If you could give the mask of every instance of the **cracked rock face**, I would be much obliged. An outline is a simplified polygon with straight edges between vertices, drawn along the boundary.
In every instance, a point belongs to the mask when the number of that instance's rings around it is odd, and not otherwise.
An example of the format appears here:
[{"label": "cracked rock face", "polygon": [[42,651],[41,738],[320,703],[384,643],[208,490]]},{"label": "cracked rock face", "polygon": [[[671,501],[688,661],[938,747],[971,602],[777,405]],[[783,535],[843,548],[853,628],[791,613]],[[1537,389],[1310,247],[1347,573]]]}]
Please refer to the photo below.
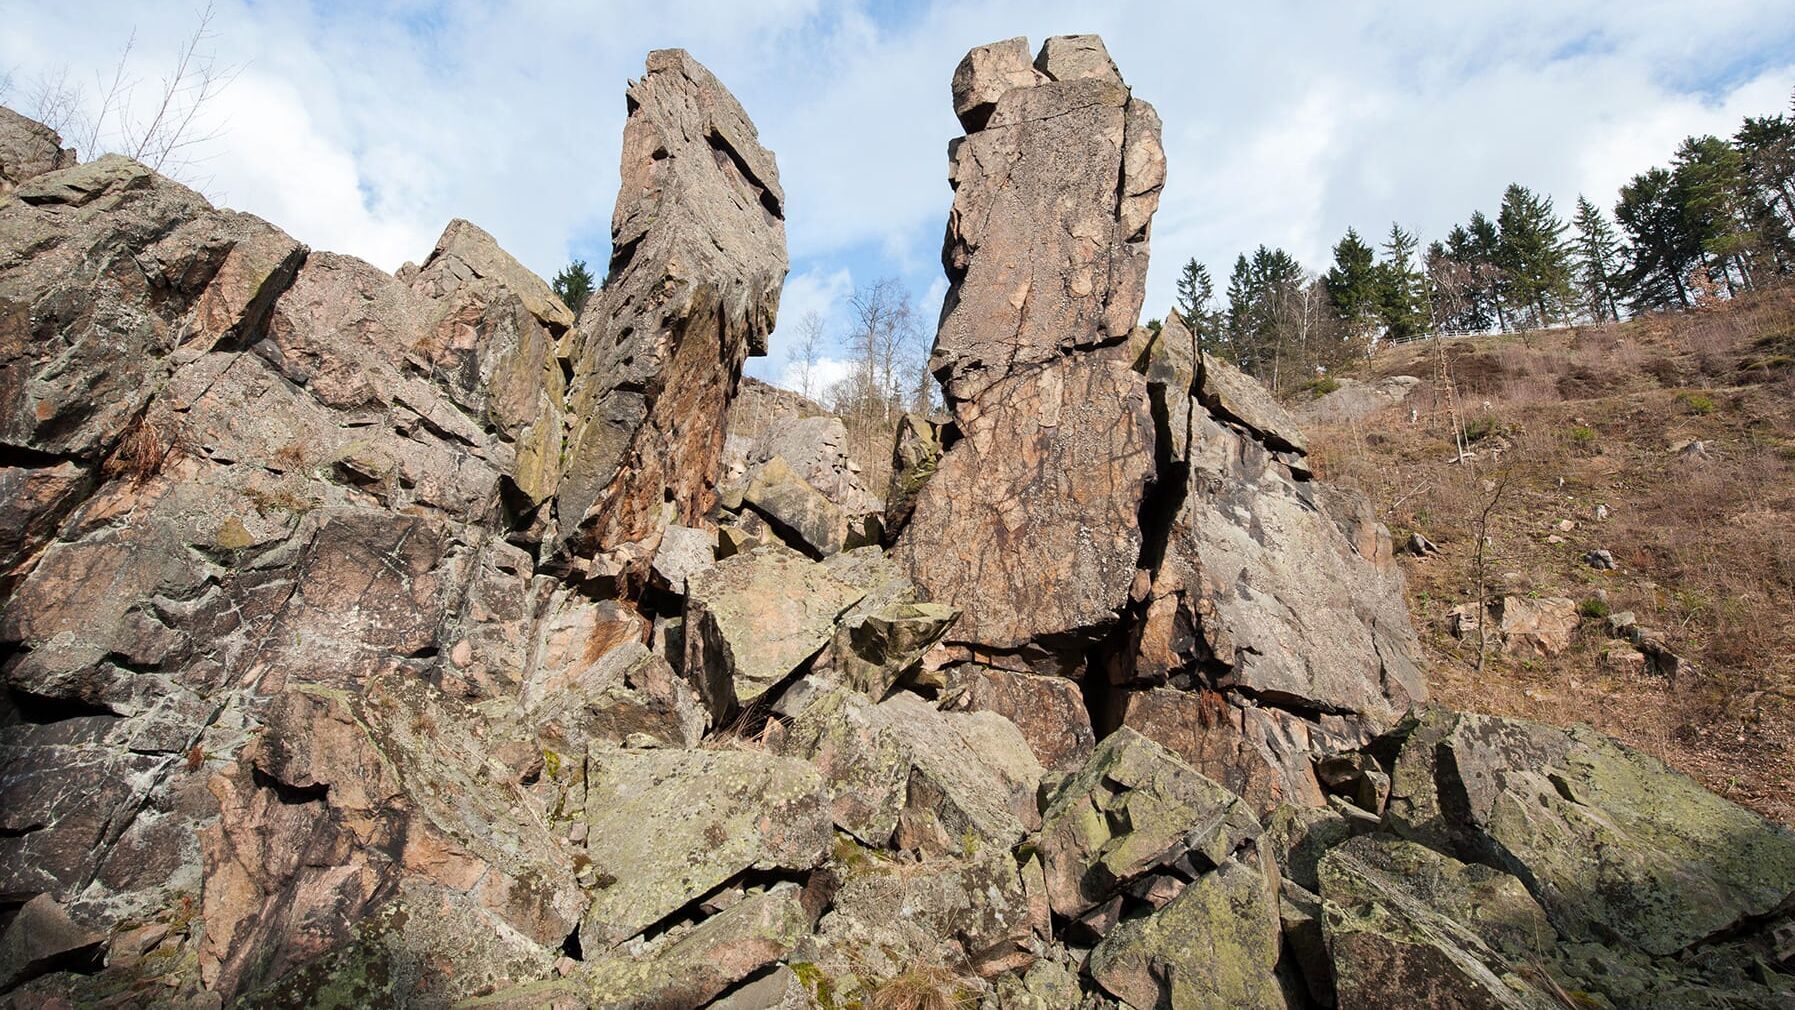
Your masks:
[{"label": "cracked rock face", "polygon": [[1103,633],[1125,601],[1141,549],[1135,514],[1153,463],[1153,429],[1144,380],[1133,371],[1122,347],[1137,320],[1144,293],[1148,227],[1165,174],[1156,114],[1115,75],[1052,77],[1048,49],[1031,69],[1020,39],[971,52],[955,75],[955,103],[970,131],[950,149],[955,197],[943,255],[951,286],[931,361],[953,411],[958,435],[918,493],[893,553],[924,593],[967,612],[947,639],[973,649],[1062,654]]},{"label": "cracked rock face", "polygon": [[[303,1004],[327,988],[371,1005],[459,998],[551,974],[559,946],[593,913],[586,825],[587,750],[691,746],[707,724],[695,694],[649,642],[649,621],[632,606],[553,576],[532,551],[554,535],[569,398],[562,380],[572,313],[477,226],[453,221],[423,265],[392,276],[352,257],[311,251],[255,217],[213,208],[197,194],[121,157],[79,165],[12,114],[0,121],[0,476],[7,525],[0,554],[0,891],[60,908],[74,928],[108,938],[107,961],[153,981],[170,1005]],[[614,299],[638,293],[623,354],[652,369],[615,377],[646,403],[626,447],[678,472],[646,474],[633,456],[615,465],[616,528],[658,539],[666,499],[702,530],[724,407],[745,356],[770,327],[785,260],[776,176],[734,99],[683,53],[657,53],[636,93],[618,231],[638,254],[616,264]],[[84,992],[85,976],[61,970],[27,983],[46,993]],[[795,863],[809,866],[824,843],[820,818]],[[610,330],[596,324],[584,343],[590,370]],[[57,954],[52,968],[94,970],[84,959]],[[778,954],[762,952],[737,966],[745,974]],[[691,444],[643,441],[674,430]],[[723,967],[708,992],[738,980]]]},{"label": "cracked rock face", "polygon": [[[726,413],[746,356],[765,353],[787,267],[783,196],[773,155],[759,144],[755,127],[731,94],[682,49],[651,52],[645,75],[630,86],[622,158],[622,184],[613,218],[611,263],[603,287],[590,301],[577,328],[570,395],[571,431],[555,509],[563,551],[579,557],[653,539],[665,522],[697,526],[712,505],[725,434]],[[650,542],[639,567],[654,553]]]}]

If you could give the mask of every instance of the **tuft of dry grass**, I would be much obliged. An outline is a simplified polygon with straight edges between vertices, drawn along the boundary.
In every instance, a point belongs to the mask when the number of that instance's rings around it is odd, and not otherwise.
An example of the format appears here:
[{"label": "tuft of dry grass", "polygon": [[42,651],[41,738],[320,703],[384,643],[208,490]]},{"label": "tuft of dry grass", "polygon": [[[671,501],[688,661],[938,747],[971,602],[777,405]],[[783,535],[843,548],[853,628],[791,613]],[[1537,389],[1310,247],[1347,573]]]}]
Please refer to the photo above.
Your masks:
[{"label": "tuft of dry grass", "polygon": [[977,989],[965,975],[942,965],[916,965],[896,976],[879,983],[871,992],[866,1003],[867,1010],[967,1010],[978,1005]]}]

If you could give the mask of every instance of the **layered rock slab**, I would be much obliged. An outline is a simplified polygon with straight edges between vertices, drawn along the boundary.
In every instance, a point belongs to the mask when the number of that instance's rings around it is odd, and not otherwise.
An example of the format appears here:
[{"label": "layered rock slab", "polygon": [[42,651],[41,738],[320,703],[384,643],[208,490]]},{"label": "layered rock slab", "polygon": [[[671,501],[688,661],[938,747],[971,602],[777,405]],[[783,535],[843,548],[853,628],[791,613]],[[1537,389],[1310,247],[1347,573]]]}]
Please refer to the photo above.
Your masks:
[{"label": "layered rock slab", "polygon": [[1731,936],[1786,911],[1795,899],[1795,835],[1710,792],[1653,759],[1584,727],[1563,730],[1523,721],[1434,710],[1429,710],[1409,734],[1394,770],[1389,820],[1401,835],[1507,869],[1525,882],[1560,932],[1573,939],[1593,940],[1664,957],[1718,937]]},{"label": "layered rock slab", "polygon": [[747,870],[806,871],[821,861],[830,837],[823,782],[815,768],[803,762],[749,751],[650,751],[596,752],[588,757],[586,809],[590,823],[585,855],[596,871],[596,889],[580,930],[583,942],[596,946],[620,943]]},{"label": "layered rock slab", "polygon": [[612,259],[603,287],[588,305],[578,326],[569,399],[573,425],[555,508],[562,550],[579,557],[653,539],[664,521],[696,527],[711,506],[725,434],[727,409],[746,356],[764,353],[788,265],[784,231],[784,200],[773,155],[760,145],[755,128],[735,98],[704,68],[681,49],[651,52],[644,76],[630,86],[622,158],[623,181],[612,222]]}]

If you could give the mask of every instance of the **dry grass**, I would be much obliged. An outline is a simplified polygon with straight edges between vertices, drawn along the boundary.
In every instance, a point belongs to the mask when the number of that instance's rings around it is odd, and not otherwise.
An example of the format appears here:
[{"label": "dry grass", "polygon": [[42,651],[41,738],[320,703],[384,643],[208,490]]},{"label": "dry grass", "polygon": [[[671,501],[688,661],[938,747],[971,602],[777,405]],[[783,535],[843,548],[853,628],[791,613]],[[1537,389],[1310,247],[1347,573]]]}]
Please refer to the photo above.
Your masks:
[{"label": "dry grass", "polygon": [[[1405,561],[1413,612],[1432,663],[1435,697],[1457,707],[1559,722],[1587,721],[1691,774],[1708,786],[1785,823],[1795,823],[1795,370],[1768,363],[1795,347],[1795,294],[1782,290],[1705,312],[1644,318],[1624,324],[1452,341],[1446,351],[1475,461],[1457,465],[1447,397],[1436,381],[1436,350],[1410,345],[1382,353],[1369,366],[1377,375],[1412,374],[1428,380],[1406,405],[1358,422],[1310,431],[1320,474],[1365,489],[1400,540],[1416,529],[1443,548],[1439,558]],[[1478,677],[1474,646],[1449,635],[1444,620],[1453,607],[1476,597],[1474,524],[1495,480],[1506,474],[1513,486],[1490,521],[1487,570],[1507,591],[1605,600],[1608,610],[1631,610],[1692,664],[1675,681],[1603,669],[1598,661],[1608,639],[1600,621],[1587,620],[1569,651],[1542,661],[1494,657]],[[1612,550],[1621,568],[1607,573],[1587,567],[1582,556],[1594,547]],[[1690,459],[1672,449],[1689,441],[1702,441],[1704,452]],[[1594,519],[1597,505],[1607,506],[1609,519]]]},{"label": "dry grass", "polygon": [[978,1005],[977,989],[965,975],[941,965],[918,965],[880,983],[871,992],[866,1003],[867,1010],[967,1010]]}]

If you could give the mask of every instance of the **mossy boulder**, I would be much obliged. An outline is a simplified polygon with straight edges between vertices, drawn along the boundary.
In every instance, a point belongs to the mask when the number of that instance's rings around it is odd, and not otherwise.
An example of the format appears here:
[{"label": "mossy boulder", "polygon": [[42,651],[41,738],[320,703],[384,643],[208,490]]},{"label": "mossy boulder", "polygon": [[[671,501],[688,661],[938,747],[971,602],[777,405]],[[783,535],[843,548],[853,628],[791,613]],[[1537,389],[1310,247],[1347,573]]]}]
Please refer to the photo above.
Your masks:
[{"label": "mossy boulder", "polygon": [[1656,956],[1673,954],[1715,936],[1728,935],[1788,906],[1795,893],[1795,835],[1706,790],[1660,762],[1581,725],[1567,730],[1511,719],[1433,711],[1421,717],[1398,756],[1390,812],[1397,833],[1502,868],[1521,879],[1566,938],[1629,946]]},{"label": "mossy boulder", "polygon": [[821,779],[814,768],[803,762],[755,751],[594,751],[588,758],[586,809],[588,828],[586,851],[597,883],[580,934],[589,950],[614,945],[636,935],[748,869],[805,871],[821,862],[831,839]]},{"label": "mossy boulder", "polygon": [[1077,917],[1129,882],[1157,867],[1190,857],[1206,868],[1221,864],[1246,840],[1259,836],[1261,827],[1241,798],[1204,776],[1162,746],[1124,726],[1101,742],[1082,768],[1066,779],[1049,799],[1043,817],[1040,850],[1045,866],[1047,887],[1055,914]]},{"label": "mossy boulder", "polygon": [[1162,908],[1145,917],[1125,920],[1115,926],[1090,954],[1089,973],[1103,988],[1136,1010],[1255,1010],[1283,1010],[1288,1005],[1275,971],[1279,956],[1281,931],[1275,871],[1251,861],[1230,858],[1192,882]]}]

